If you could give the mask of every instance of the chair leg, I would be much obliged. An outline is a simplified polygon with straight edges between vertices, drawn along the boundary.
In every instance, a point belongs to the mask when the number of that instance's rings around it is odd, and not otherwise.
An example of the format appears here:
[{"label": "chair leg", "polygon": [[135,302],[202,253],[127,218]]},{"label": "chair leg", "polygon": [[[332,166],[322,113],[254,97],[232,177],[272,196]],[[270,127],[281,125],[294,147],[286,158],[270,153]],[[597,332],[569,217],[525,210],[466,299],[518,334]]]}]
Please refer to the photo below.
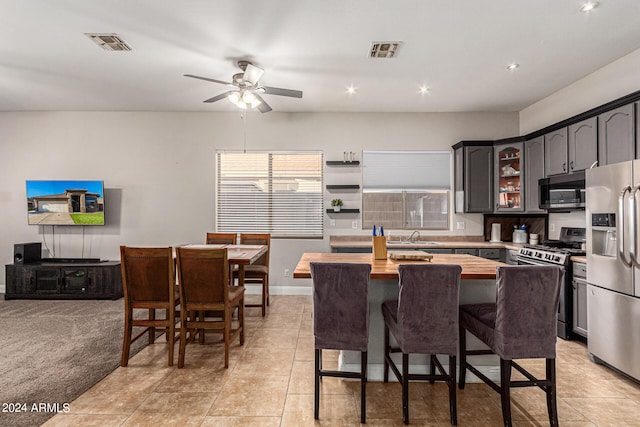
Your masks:
[{"label": "chair leg", "polygon": [[[436,364],[435,363],[435,355],[430,355],[430,367],[429,374],[433,376],[434,375],[435,375]],[[434,384],[435,381],[433,380],[429,380],[430,385],[431,384]]]},{"label": "chair leg", "polygon": [[[225,366],[226,370],[229,366],[229,358],[231,325],[231,311],[227,308],[224,312],[224,323],[225,321],[224,330],[224,342],[225,354],[224,358]],[[204,332],[202,332],[202,333],[204,337]]]},{"label": "chair leg", "polygon": [[[155,327],[153,327],[153,326],[149,328],[148,344],[153,344],[155,341],[155,332],[156,334]],[[148,309],[149,314],[148,318],[150,319],[148,320],[155,320],[155,309]]]},{"label": "chair leg", "polygon": [[183,368],[184,364],[186,348],[187,340],[187,333],[191,333],[187,327],[187,317],[185,312],[181,316],[181,329],[179,347],[178,368]]},{"label": "chair leg", "polygon": [[463,390],[465,386],[466,374],[466,331],[461,325],[459,328],[459,337],[460,359],[460,368],[458,381],[458,385],[459,389]]},{"label": "chair leg", "polygon": [[504,426],[507,427],[511,427],[512,425],[511,415],[510,394],[511,365],[511,361],[509,360],[500,359],[500,370],[501,382],[500,386],[501,402]]},{"label": "chair leg", "polygon": [[263,278],[262,289],[262,317],[265,317],[266,313],[267,288],[268,284],[268,283],[266,278],[267,277]]},{"label": "chair leg", "polygon": [[266,305],[269,306],[270,304],[270,298],[269,285],[269,281],[268,274],[265,278],[265,284],[264,286],[266,290]]},{"label": "chair leg", "polygon": [[173,366],[174,362],[175,326],[175,310],[168,310],[168,314],[167,312],[166,315],[168,317],[169,323],[166,334],[168,339],[168,351],[169,355],[168,360],[168,366]]},{"label": "chair leg", "polygon": [[128,364],[132,334],[132,310],[128,308],[126,310],[124,331],[122,352],[121,361],[121,366],[125,368]]},{"label": "chair leg", "polygon": [[408,387],[409,383],[408,379],[409,361],[409,354],[403,353],[402,356],[402,394],[403,416],[404,424],[409,424],[409,420],[408,393]]},{"label": "chair leg", "polygon": [[314,380],[314,419],[319,420],[319,398],[320,390],[319,383],[320,379],[321,361],[321,349],[315,349],[315,357]]},{"label": "chair leg", "polygon": [[361,423],[366,423],[366,394],[367,372],[367,352],[361,352],[361,374],[360,378],[361,384]]},{"label": "chair leg", "polygon": [[457,425],[457,414],[456,391],[456,356],[449,356],[449,375],[450,377],[448,381],[450,406],[451,425]]},{"label": "chair leg", "polygon": [[243,297],[238,306],[238,319],[241,330],[240,331],[240,345],[244,344],[245,337],[244,316],[244,299]]},{"label": "chair leg", "polygon": [[383,368],[384,382],[387,383],[389,375],[389,363],[386,357],[390,357],[390,344],[389,329],[385,321],[384,332],[384,344],[385,354],[383,360]]},{"label": "chair leg", "polygon": [[551,385],[546,387],[545,389],[547,401],[547,407],[549,416],[550,426],[554,427],[558,427],[557,403],[556,396],[556,378],[555,359],[546,359],[546,377],[551,383]]}]

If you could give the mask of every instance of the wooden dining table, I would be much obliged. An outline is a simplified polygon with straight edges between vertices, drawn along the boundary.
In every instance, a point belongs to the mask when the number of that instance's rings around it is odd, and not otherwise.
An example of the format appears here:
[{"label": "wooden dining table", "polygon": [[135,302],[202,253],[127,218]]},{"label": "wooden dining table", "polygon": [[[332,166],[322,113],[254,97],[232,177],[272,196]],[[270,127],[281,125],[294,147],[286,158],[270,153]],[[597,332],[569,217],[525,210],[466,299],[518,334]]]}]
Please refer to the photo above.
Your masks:
[{"label": "wooden dining table", "polygon": [[200,249],[227,249],[227,254],[229,266],[238,265],[238,285],[244,285],[245,277],[244,266],[253,264],[261,258],[266,253],[268,249],[267,245],[225,244],[188,244],[181,247]]}]

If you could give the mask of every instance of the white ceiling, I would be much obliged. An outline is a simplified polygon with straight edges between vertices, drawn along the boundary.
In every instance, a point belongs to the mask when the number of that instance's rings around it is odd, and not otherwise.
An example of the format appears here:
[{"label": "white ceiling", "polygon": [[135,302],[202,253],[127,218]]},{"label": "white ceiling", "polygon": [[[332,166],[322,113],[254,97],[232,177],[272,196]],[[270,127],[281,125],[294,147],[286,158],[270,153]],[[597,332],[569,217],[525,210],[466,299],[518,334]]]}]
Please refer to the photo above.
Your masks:
[{"label": "white ceiling", "polygon": [[[228,89],[223,85],[182,77],[188,73],[228,81],[237,72],[236,59],[248,59],[265,69],[261,84],[304,91],[303,99],[263,95],[275,111],[300,112],[423,112],[518,111],[640,47],[640,0],[600,0],[600,7],[587,14],[578,12],[583,0],[237,0],[233,1],[193,0],[0,0],[0,111],[85,110],[154,111],[234,111],[227,99],[209,105],[201,102]],[[104,52],[83,34],[90,33],[116,33],[134,48],[131,52]],[[370,59],[367,55],[372,41],[399,41],[403,42],[396,59]],[[506,68],[511,61],[519,63],[521,68],[510,72]],[[420,84],[431,88],[427,95],[417,94]],[[357,88],[356,95],[347,95],[345,88],[351,84]]]}]

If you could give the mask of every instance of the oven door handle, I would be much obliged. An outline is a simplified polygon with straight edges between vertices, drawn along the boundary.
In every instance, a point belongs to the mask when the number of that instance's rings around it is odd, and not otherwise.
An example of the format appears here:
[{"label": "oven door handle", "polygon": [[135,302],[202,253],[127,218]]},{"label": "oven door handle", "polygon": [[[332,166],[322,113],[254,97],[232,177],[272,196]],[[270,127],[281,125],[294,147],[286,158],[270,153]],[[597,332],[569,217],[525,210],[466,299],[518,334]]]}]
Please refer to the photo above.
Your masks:
[{"label": "oven door handle", "polygon": [[618,199],[618,213],[619,221],[617,221],[617,228],[618,226],[617,234],[618,250],[619,258],[625,266],[630,267],[633,265],[631,259],[626,257],[625,232],[626,227],[625,222],[627,219],[625,213],[625,195],[633,190],[629,185],[623,188]]}]

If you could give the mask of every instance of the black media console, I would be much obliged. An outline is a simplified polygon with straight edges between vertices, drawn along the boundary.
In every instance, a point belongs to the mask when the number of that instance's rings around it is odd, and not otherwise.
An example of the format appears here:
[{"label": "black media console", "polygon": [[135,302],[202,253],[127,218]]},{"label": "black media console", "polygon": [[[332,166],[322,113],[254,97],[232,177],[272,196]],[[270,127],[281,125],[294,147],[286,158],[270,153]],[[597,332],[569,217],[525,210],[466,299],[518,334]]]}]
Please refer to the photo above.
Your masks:
[{"label": "black media console", "polygon": [[23,264],[14,264],[6,265],[6,286],[5,299],[117,299],[123,296],[120,261],[102,261],[98,259],[60,258],[58,259],[43,259],[42,262]]}]

